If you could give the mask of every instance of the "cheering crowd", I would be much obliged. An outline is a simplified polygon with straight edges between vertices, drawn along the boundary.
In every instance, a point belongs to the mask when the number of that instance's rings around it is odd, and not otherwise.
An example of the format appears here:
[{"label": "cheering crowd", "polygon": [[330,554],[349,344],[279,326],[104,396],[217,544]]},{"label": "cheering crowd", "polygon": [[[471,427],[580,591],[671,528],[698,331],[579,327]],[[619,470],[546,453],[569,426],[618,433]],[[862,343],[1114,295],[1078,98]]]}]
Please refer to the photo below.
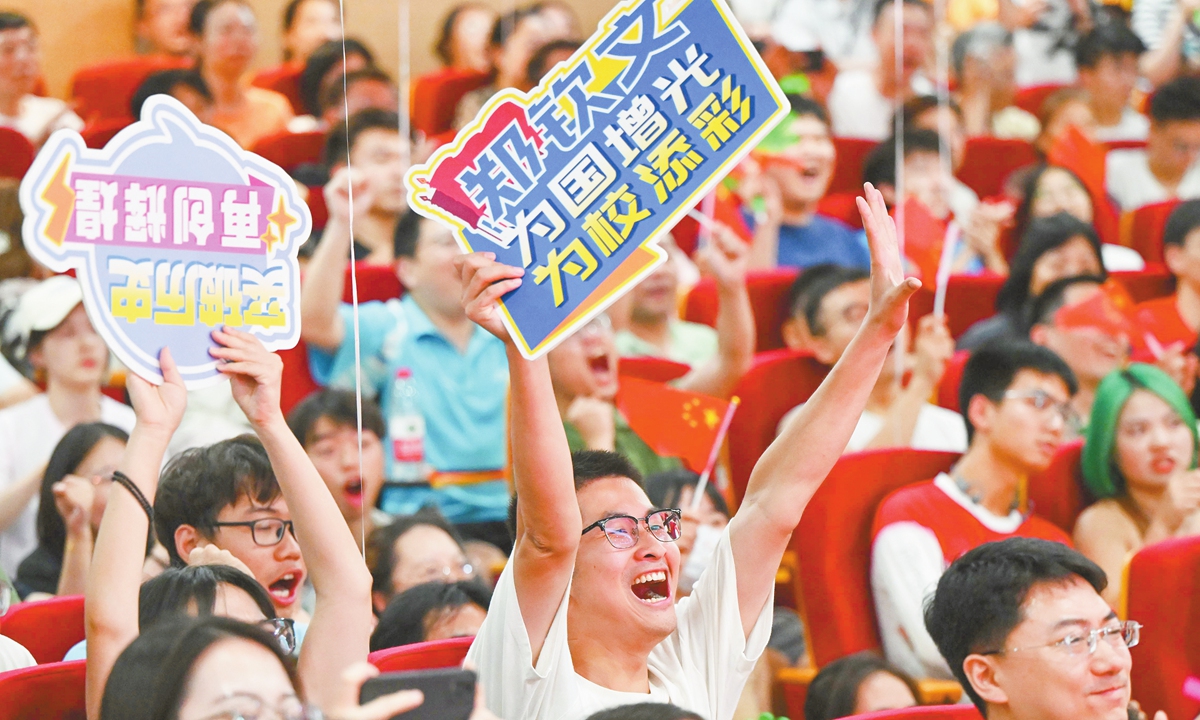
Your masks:
[{"label": "cheering crowd", "polygon": [[[657,240],[668,260],[611,307],[537,361],[524,360],[501,318],[498,300],[528,279],[487,252],[463,255],[450,229],[409,209],[404,176],[504,89],[530,90],[590,34],[568,2],[543,2],[498,14],[485,4],[448,5],[437,38],[420,37],[445,67],[417,81],[411,108],[366,43],[344,35],[337,1],[290,0],[283,15],[283,62],[263,70],[255,5],[245,0],[137,0],[136,44],[146,61],[117,117],[45,95],[36,18],[0,10],[0,122],[33,151],[64,127],[101,146],[155,94],[169,94],[242,146],[282,165],[308,199],[316,229],[301,249],[301,346],[275,355],[237,327],[216,329],[210,354],[229,382],[189,393],[165,349],[157,387],[118,366],[84,309],[80,282],[40,267],[22,247],[16,177],[0,181],[0,607],[83,595],[84,633],[60,661],[86,663],[86,714],[91,720],[249,718],[383,720],[434,699],[409,690],[359,704],[359,688],[378,672],[366,657],[432,640],[473,637],[465,662],[479,675],[473,720],[750,720],[785,711],[783,680],[804,669],[804,719],[824,720],[945,699],[974,704],[990,720],[1147,720],[1130,675],[1142,625],[1124,612],[1129,558],[1164,541],[1200,557],[1200,387],[1200,4],[1195,0],[945,0],[729,0],[729,6],[787,95],[788,114],[690,216]],[[836,493],[883,492],[861,520],[873,650],[818,658],[797,572],[809,551],[792,537],[824,480],[853,458],[914,450],[955,458],[914,484],[862,476]],[[632,377],[740,406],[733,417],[766,433],[731,432],[710,481],[666,433],[632,421],[619,390]],[[0,676],[37,665],[0,623]],[[419,93],[442,82],[458,88],[453,102],[430,114]],[[1068,516],[1030,501],[1047,494],[1077,498]],[[348,303],[351,262],[370,301]],[[664,403],[658,427],[680,422]],[[1179,647],[1197,642],[1180,626]]]}]

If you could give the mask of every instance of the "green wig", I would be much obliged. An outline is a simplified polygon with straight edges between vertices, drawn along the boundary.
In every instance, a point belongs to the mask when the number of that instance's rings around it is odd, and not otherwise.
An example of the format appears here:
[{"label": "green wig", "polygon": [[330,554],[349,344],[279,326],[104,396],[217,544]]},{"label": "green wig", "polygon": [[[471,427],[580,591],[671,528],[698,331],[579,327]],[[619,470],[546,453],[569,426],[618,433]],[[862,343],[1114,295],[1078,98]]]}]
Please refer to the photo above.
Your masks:
[{"label": "green wig", "polygon": [[1191,468],[1197,468],[1197,456],[1200,451],[1200,437],[1197,430],[1197,421],[1186,394],[1166,373],[1152,365],[1135,363],[1123,370],[1113,371],[1104,378],[1097,389],[1081,458],[1081,467],[1085,484],[1093,496],[1098,499],[1120,496],[1126,493],[1126,482],[1117,465],[1114,454],[1118,419],[1127,401],[1135,390],[1141,389],[1152,393],[1168,404],[1186,423],[1192,435],[1193,445]]}]

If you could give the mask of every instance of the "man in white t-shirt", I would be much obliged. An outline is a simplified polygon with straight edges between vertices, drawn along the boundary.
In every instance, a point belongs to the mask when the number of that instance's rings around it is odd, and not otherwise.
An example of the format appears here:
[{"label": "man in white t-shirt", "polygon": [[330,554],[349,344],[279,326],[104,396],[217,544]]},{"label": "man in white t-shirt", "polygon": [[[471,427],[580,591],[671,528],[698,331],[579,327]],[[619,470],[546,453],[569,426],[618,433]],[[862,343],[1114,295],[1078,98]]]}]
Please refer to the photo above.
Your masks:
[{"label": "man in white t-shirt", "polygon": [[512,467],[519,500],[514,502],[515,546],[511,560],[499,579],[489,613],[467,657],[476,665],[489,708],[500,717],[528,720],[581,720],[599,709],[648,701],[670,702],[713,720],[730,720],[746,679],[769,637],[775,572],[807,502],[839,456],[867,400],[870,382],[878,373],[907,313],[907,299],[920,283],[904,279],[895,233],[881,195],[869,188],[870,206],[859,200],[873,255],[871,306],[859,334],[804,411],[766,451],[752,473],[742,505],[719,541],[713,560],[688,597],[675,603],[681,556],[673,541],[680,533],[678,511],[652,507],[633,470],[622,456],[597,450],[570,456],[545,359],[525,361],[506,332],[495,301],[521,284],[522,269],[499,264],[481,252],[461,259],[466,314],[506,343],[511,379]]},{"label": "man in white t-shirt", "polygon": [[1108,153],[1106,164],[1106,183],[1108,191],[1123,211],[1131,211],[1143,206],[1176,198],[1186,200],[1200,197],[1200,113],[1200,77],[1187,76],[1179,78],[1159,87],[1151,98],[1149,106],[1150,126],[1145,149],[1114,150]]},{"label": "man in white t-shirt", "polygon": [[45,375],[46,392],[0,412],[0,566],[13,577],[19,564],[37,545],[35,526],[39,490],[46,463],[62,436],[75,424],[100,421],[131,431],[135,418],[132,409],[103,395],[101,389],[108,372],[109,349],[90,323],[82,304],[82,292],[76,279],[66,276],[54,276],[27,290],[3,328],[4,352],[14,363]]},{"label": "man in white t-shirt", "polygon": [[0,126],[13,128],[26,136],[35,147],[39,147],[53,131],[63,128],[82,130],[84,123],[63,100],[35,95],[34,91],[42,75],[37,33],[29,19],[17,12],[0,12]]},{"label": "man in white t-shirt", "polygon": [[1139,77],[1139,57],[1146,51],[1145,43],[1128,27],[1122,23],[1110,22],[1098,25],[1079,40],[1074,50],[1080,85],[1087,92],[1089,105],[1096,120],[1095,139],[1101,142],[1146,140],[1149,128],[1149,119],[1132,107],[1131,98]]}]

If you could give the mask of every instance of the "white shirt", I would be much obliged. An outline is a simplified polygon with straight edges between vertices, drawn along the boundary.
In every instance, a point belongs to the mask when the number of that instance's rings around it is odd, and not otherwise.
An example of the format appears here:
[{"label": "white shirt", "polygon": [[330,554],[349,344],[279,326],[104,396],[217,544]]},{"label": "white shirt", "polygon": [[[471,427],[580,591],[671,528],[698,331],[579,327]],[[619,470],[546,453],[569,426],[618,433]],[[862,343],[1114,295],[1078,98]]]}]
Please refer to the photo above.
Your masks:
[{"label": "white shirt", "polygon": [[0,635],[0,673],[6,672],[33,666],[37,664],[30,652],[22,645],[8,637]]},{"label": "white shirt", "polygon": [[1144,115],[1129,107],[1125,107],[1117,124],[1109,126],[1097,126],[1094,132],[1095,140],[1102,142],[1125,141],[1146,141],[1149,129],[1149,119]]},{"label": "white shirt", "polygon": [[820,50],[840,68],[869,65],[877,61],[878,52],[871,36],[872,20],[872,3],[861,0],[784,0],[775,16],[772,33],[776,41],[791,51],[803,51]]},{"label": "white shirt", "polygon": [[1195,163],[1188,169],[1173,195],[1163,186],[1150,170],[1145,150],[1139,149],[1111,150],[1106,157],[1106,181],[1107,189],[1122,211],[1130,211],[1146,205],[1169,200],[1175,197],[1184,200],[1200,198],[1200,162]]},{"label": "white shirt", "polygon": [[731,720],[745,682],[769,639],[773,613],[773,596],[768,597],[748,638],[744,636],[738,604],[735,571],[728,530],[722,534],[710,566],[703,572],[690,595],[676,603],[677,629],[653,650],[648,659],[650,686],[649,694],[618,692],[592,683],[575,672],[567,640],[569,585],[544,642],[535,668],[532,662],[531,646],[519,607],[510,562],[499,578],[488,613],[466,658],[475,665],[490,710],[500,717],[524,720],[583,720],[601,709],[644,702],[670,702],[712,720]]},{"label": "white shirt", "polygon": [[[964,453],[968,444],[965,423],[960,414],[942,407],[926,403],[920,410],[909,446],[915,449]],[[859,420],[843,454],[863,451],[881,430],[885,421],[884,416],[865,410]],[[777,426],[777,433],[803,408],[803,403],[787,413]]]},{"label": "white shirt", "polygon": [[59,129],[68,128],[78,131],[82,130],[85,124],[70,108],[65,102],[59,99],[32,95],[25,95],[19,102],[19,114],[15,117],[0,114],[0,126],[16,129],[28,138],[36,147],[41,145],[51,133]]},{"label": "white shirt", "polygon": [[[47,395],[41,394],[22,403],[0,411],[0,488],[7,488],[27,477],[47,461],[61,438],[69,429],[53,414]],[[39,501],[36,494],[12,526],[0,533],[0,565],[10,577],[15,577],[18,565],[37,546],[36,517]],[[133,409],[102,395],[100,420],[130,432],[135,422],[135,415]]]},{"label": "white shirt", "polygon": [[22,375],[16,371],[4,357],[0,355],[0,396],[20,384],[24,379]]},{"label": "white shirt", "polygon": [[[882,96],[876,84],[874,69],[849,69],[838,72],[827,100],[833,136],[849,137],[883,141],[892,134],[892,120],[896,106],[892,98]],[[913,76],[912,87],[919,94],[932,94],[935,90],[926,77]]]}]

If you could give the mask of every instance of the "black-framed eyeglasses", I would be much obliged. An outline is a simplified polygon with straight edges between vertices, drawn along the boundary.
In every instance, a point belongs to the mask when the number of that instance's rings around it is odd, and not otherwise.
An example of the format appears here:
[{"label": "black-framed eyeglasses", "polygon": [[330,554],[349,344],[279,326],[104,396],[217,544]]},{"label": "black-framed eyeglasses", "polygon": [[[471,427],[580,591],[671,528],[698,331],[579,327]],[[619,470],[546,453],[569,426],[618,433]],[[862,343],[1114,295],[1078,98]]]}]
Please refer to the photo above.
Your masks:
[{"label": "black-framed eyeglasses", "polygon": [[643,522],[653,537],[662,542],[674,542],[681,536],[681,510],[668,508],[654,510],[642,519],[627,515],[613,515],[597,521],[584,529],[582,535],[598,527],[602,530],[610,545],[617,549],[626,549],[634,546],[638,543],[640,526]]},{"label": "black-framed eyeglasses", "polygon": [[979,653],[985,655],[993,655],[1049,648],[1060,648],[1068,654],[1078,656],[1094,654],[1100,640],[1104,640],[1115,649],[1135,647],[1140,640],[1141,624],[1135,621],[1126,621],[1113,626],[1091,630],[1086,633],[1073,633],[1056,642],[1045,645],[1020,648],[1006,648]]},{"label": "black-framed eyeglasses", "polygon": [[275,518],[264,518],[260,520],[232,522],[221,522],[213,523],[214,527],[246,527],[251,529],[253,540],[256,545],[268,547],[277,545],[283,540],[285,532],[289,532],[295,538],[294,525],[292,521]]},{"label": "black-framed eyeglasses", "polygon": [[259,625],[274,637],[286,654],[293,655],[297,649],[297,640],[295,632],[294,620],[290,618],[276,617],[261,621]]}]

